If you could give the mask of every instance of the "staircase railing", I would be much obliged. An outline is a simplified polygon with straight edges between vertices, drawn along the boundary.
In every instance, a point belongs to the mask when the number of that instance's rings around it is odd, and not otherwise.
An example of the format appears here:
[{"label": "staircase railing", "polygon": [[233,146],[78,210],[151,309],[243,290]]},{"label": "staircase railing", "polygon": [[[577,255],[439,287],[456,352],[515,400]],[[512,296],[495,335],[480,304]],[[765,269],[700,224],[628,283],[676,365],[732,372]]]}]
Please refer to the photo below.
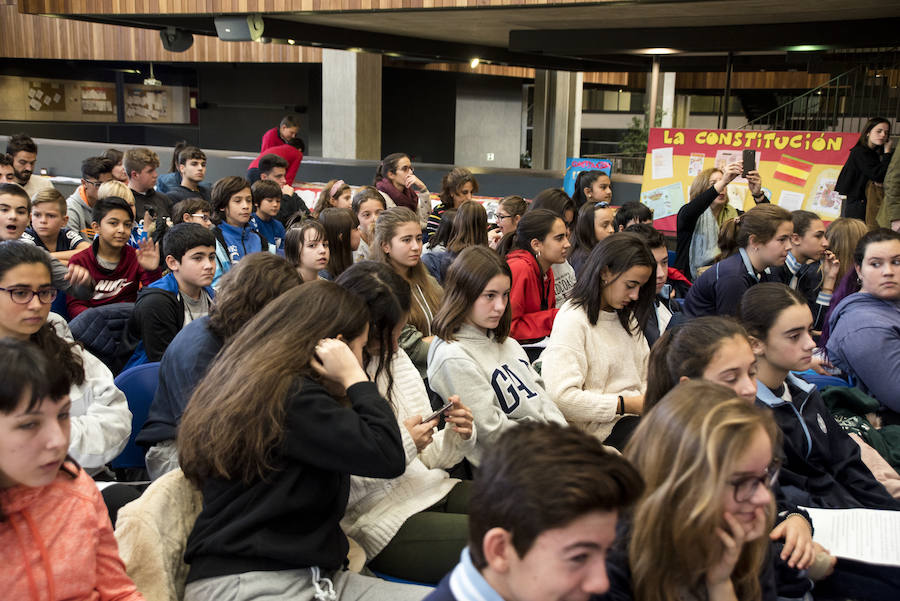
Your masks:
[{"label": "staircase railing", "polygon": [[832,78],[823,84],[789,100],[780,106],[748,122],[740,129],[805,130],[833,130],[843,115],[848,95],[857,79],[854,75],[864,67],[858,66]]}]

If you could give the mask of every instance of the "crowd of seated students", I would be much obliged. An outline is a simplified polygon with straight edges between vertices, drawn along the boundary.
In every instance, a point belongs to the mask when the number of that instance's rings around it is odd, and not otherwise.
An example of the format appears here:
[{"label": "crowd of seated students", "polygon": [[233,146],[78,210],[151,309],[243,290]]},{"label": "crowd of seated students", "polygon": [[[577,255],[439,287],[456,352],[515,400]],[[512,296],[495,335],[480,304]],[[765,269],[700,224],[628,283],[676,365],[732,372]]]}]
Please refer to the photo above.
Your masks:
[{"label": "crowd of seated students", "polygon": [[[204,151],[188,145],[175,154],[168,196],[156,190],[158,156],[143,147],[83,160],[80,188],[67,200],[48,182],[30,185],[37,149],[25,135],[10,140],[10,182],[0,184],[0,349],[4,384],[0,389],[0,540],[8,540],[20,558],[0,570],[0,581],[29,592],[92,589],[102,598],[140,598],[111,545],[112,529],[100,494],[85,488],[126,445],[132,416],[109,367],[74,340],[65,320],[107,305],[133,303],[123,338],[129,367],[159,362],[159,381],[149,416],[137,436],[151,481],[175,471],[203,497],[202,509],[182,542],[188,570],[184,598],[423,599],[430,590],[347,571],[348,537],[363,550],[368,571],[433,587],[430,599],[531,599],[537,593],[627,599],[794,599],[819,598],[883,599],[900,594],[900,570],[837,558],[812,540],[816,523],[801,507],[900,510],[900,479],[888,457],[841,427],[805,370],[844,374],[875,400],[884,423],[900,424],[900,233],[860,230],[853,219],[826,225],[817,214],[768,205],[756,171],[746,177],[757,206],[743,214],[729,206],[725,186],[741,172],[740,162],[698,177],[694,198],[679,212],[678,253],[671,267],[665,237],[652,226],[652,212],[639,202],[612,207],[609,176],[595,171],[579,175],[574,200],[561,189],[546,189],[530,201],[511,195],[498,204],[495,225],[472,195],[479,185],[468,169],[455,168],[443,180],[440,205],[433,205],[407,154],[393,153],[378,165],[373,187],[329,181],[314,207],[306,207],[286,181],[284,158],[262,153],[246,177],[227,176],[207,186]],[[96,554],[97,574],[72,578],[70,562],[53,563],[36,542],[58,518],[44,497],[71,504],[74,517],[55,542],[97,532],[81,555]],[[298,132],[285,122],[266,134],[271,148],[290,144]],[[528,534],[520,538],[522,503],[536,511]],[[593,459],[575,472],[563,459],[566,451]],[[567,577],[546,570],[554,562],[574,562]],[[581,554],[571,560],[558,542],[569,537]],[[562,513],[538,499],[559,494]],[[52,302],[64,293],[67,310],[51,313]],[[129,550],[142,542],[124,533],[119,543]],[[31,524],[30,510],[46,516],[46,523]]]}]

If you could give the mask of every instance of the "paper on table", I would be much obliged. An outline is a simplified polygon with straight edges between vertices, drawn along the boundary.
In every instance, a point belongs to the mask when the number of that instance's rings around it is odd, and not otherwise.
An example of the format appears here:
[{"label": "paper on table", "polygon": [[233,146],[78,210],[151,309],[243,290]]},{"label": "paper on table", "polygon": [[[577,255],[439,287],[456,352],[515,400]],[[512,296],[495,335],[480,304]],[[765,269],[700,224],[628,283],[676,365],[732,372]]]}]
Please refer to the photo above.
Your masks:
[{"label": "paper on table", "polygon": [[834,556],[880,565],[900,566],[900,511],[864,509],[817,509],[804,507],[812,519],[814,527],[814,541],[826,548]]},{"label": "paper on table", "polygon": [[652,152],[652,179],[662,179],[674,177],[673,160],[673,147],[665,147],[663,148],[655,148]]}]

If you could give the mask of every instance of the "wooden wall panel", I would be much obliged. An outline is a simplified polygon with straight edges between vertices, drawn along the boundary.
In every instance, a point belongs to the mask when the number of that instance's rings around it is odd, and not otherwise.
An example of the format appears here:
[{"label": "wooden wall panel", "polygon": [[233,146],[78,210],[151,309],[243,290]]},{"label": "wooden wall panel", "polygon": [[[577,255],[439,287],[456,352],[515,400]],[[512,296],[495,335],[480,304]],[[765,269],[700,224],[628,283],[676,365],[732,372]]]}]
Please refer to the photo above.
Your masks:
[{"label": "wooden wall panel", "polygon": [[567,0],[563,3],[556,0],[195,0],[191,1],[179,0],[18,0],[23,12],[34,14],[153,14],[264,13],[308,11],[383,10],[501,7],[515,7],[571,4],[601,4],[615,2],[619,0]]},{"label": "wooden wall panel", "polygon": [[[312,63],[321,62],[321,49],[283,44],[264,44],[252,42],[224,42],[213,36],[195,36],[193,46],[184,53],[169,52],[163,49],[157,30],[151,30],[93,23],[67,19],[18,13],[16,5],[0,5],[0,57],[76,60],[106,60],[170,62],[223,62]],[[167,0],[158,0],[162,5]],[[129,4],[138,0],[130,0]]]}]

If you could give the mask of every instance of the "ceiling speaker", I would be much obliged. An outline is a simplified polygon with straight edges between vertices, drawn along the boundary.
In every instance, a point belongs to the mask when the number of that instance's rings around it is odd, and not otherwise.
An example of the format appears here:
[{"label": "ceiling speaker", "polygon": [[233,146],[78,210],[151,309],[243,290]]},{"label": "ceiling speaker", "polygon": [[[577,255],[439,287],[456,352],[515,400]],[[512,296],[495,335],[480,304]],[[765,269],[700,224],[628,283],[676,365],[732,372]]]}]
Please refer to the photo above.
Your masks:
[{"label": "ceiling speaker", "polygon": [[183,52],[189,49],[193,43],[193,37],[192,33],[179,29],[170,27],[160,31],[160,35],[164,49],[171,52]]},{"label": "ceiling speaker", "polygon": [[262,36],[264,28],[263,18],[261,14],[252,14],[254,15],[234,16],[221,16],[214,19],[218,37],[224,41],[256,41]]}]

